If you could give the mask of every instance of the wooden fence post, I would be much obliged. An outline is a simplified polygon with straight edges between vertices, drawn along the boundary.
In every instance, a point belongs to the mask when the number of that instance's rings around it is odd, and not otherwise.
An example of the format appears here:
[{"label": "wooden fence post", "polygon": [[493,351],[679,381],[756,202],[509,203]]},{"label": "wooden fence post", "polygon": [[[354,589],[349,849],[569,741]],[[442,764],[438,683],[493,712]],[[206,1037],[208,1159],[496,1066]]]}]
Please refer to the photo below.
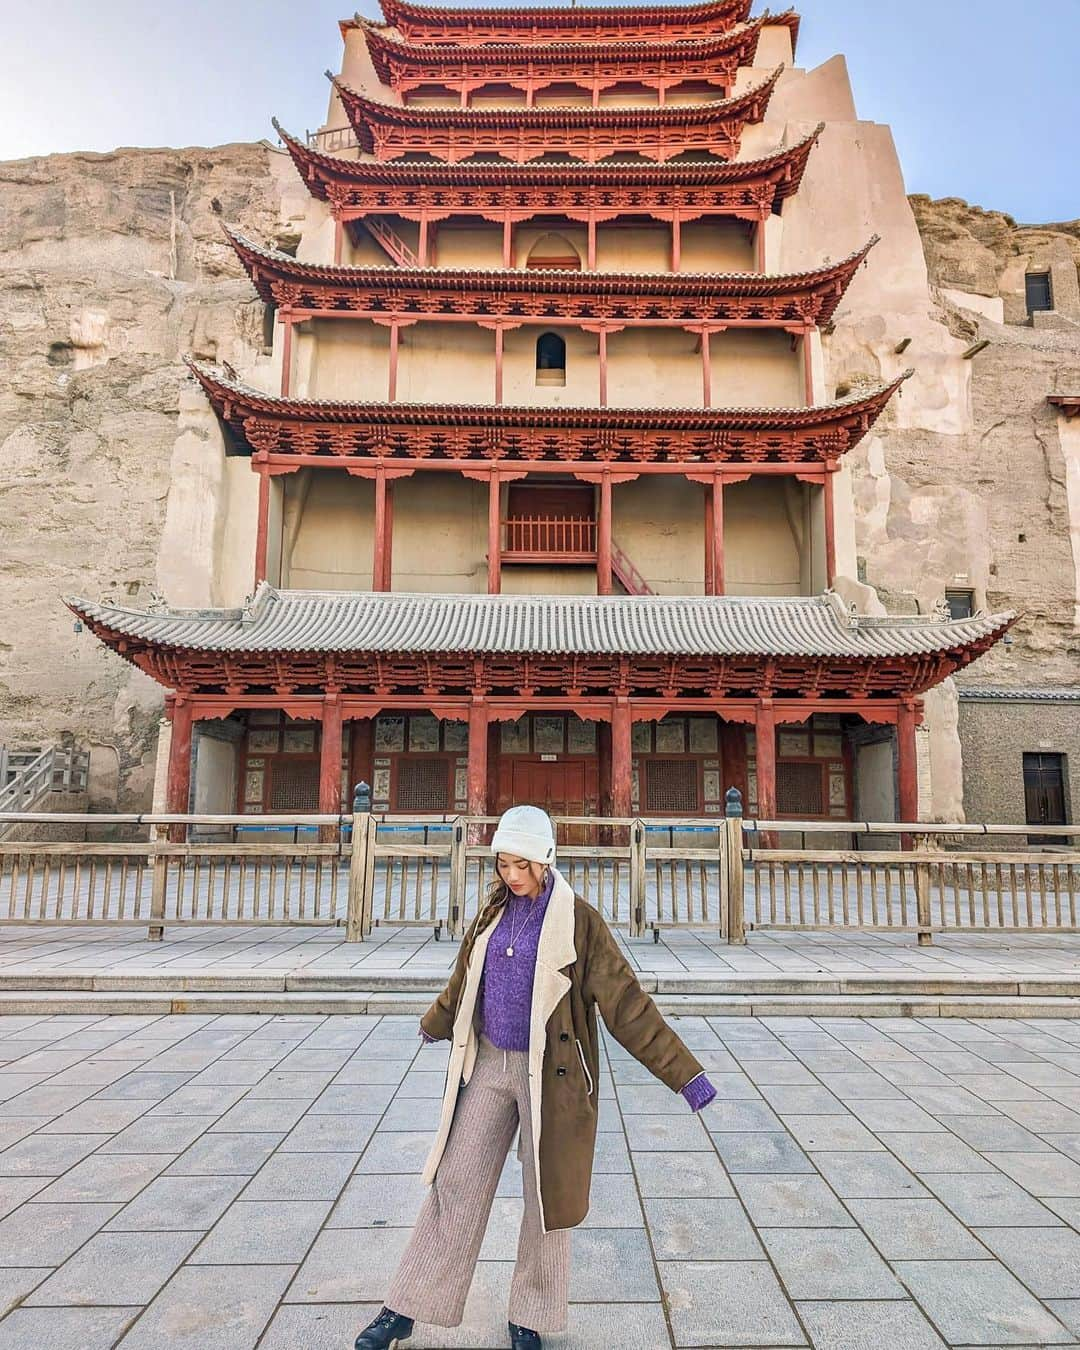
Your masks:
[{"label": "wooden fence post", "polygon": [[645,930],[646,880],[646,833],[644,824],[639,818],[632,822],[630,829],[630,895],[629,902],[630,936],[641,936]]},{"label": "wooden fence post", "polygon": [[[169,858],[156,852],[152,856],[151,920],[147,936],[150,941],[163,941]],[[169,827],[157,825],[154,829],[154,841],[160,844],[168,839]]]},{"label": "wooden fence post", "polygon": [[467,869],[467,830],[464,818],[458,816],[452,822],[448,906],[448,929],[451,936],[460,936],[464,930],[464,918]]},{"label": "wooden fence post", "polygon": [[746,944],[744,873],[742,854],[743,842],[743,820],[741,816],[726,817],[724,824],[724,857],[721,871],[722,887],[726,892],[727,938],[728,944]]},{"label": "wooden fence post", "polygon": [[913,859],[913,866],[917,912],[917,942],[919,946],[928,946],[933,944],[931,901],[931,881],[929,860],[918,856],[927,854],[929,841],[927,835],[917,835],[914,840],[915,852]]},{"label": "wooden fence post", "polygon": [[361,942],[371,931],[372,892],[374,857],[374,845],[377,825],[371,813],[354,811],[352,818],[351,853],[346,924],[346,942]]}]

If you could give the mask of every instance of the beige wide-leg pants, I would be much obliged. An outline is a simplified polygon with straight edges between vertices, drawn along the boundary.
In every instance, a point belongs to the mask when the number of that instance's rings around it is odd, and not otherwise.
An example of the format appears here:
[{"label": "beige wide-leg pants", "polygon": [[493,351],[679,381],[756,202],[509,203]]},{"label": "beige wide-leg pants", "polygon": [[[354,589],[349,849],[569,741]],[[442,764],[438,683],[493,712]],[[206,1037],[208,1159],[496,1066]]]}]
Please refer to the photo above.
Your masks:
[{"label": "beige wide-leg pants", "polygon": [[533,1165],[527,1052],[500,1050],[481,1034],[473,1074],[458,1096],[450,1134],[433,1184],[420,1209],[411,1238],[384,1301],[386,1306],[417,1321],[442,1326],[459,1326],[505,1158],[520,1120],[524,1208],[509,1299],[508,1320],[542,1333],[563,1331],[567,1323],[570,1234],[568,1228],[542,1234]]}]

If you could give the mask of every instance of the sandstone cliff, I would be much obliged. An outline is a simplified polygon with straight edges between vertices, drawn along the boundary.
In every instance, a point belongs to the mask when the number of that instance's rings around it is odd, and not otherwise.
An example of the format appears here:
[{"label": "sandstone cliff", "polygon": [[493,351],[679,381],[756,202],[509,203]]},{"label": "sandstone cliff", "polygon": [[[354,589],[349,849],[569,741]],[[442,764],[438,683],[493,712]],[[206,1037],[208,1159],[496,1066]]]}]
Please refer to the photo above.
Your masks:
[{"label": "sandstone cliff", "polygon": [[293,191],[293,181],[269,146],[258,144],[177,150],[119,150],[114,153],[58,155],[0,165],[0,339],[5,377],[0,389],[0,741],[16,746],[59,740],[65,733],[116,752],[105,756],[106,775],[122,784],[121,801],[146,802],[162,699],[158,688],[74,627],[61,593],[110,594],[143,606],[152,596],[184,372],[179,358],[190,350],[209,358],[235,358],[237,349],[263,345],[263,310],[220,232],[220,221],[236,222],[257,236],[289,243],[288,227],[282,225],[282,182]]}]

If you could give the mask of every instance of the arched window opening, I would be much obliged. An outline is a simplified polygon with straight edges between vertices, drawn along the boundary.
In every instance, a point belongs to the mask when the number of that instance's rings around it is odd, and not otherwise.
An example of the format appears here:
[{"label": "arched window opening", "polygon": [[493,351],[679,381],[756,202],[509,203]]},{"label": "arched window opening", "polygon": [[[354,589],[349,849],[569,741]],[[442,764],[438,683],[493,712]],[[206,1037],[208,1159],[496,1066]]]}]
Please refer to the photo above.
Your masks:
[{"label": "arched window opening", "polygon": [[536,348],[536,386],[564,386],[566,382],[566,345],[564,339],[556,333],[547,332],[538,337]]},{"label": "arched window opening", "polygon": [[542,236],[533,246],[529,253],[526,264],[528,268],[559,270],[581,270],[581,259],[574,247],[565,237],[559,234],[550,233]]}]

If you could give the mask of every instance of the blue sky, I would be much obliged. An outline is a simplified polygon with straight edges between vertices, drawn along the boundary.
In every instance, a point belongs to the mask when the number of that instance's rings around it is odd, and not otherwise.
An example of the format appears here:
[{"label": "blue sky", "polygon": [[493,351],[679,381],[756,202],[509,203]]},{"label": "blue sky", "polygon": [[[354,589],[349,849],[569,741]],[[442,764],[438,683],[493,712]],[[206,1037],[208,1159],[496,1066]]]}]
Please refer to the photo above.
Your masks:
[{"label": "blue sky", "polygon": [[[336,22],[357,0],[188,0],[168,6],[142,0],[26,0],[7,9],[0,67],[0,159],[71,150],[108,150],[120,145],[196,145],[269,137],[271,114],[296,131],[320,124],[326,108],[325,67],[337,67],[341,40]],[[860,117],[892,125],[910,191],[957,196],[1032,223],[1080,218],[1077,129],[1080,124],[1080,0],[805,0],[798,64],[811,67],[842,51],[849,61]],[[361,0],[363,12],[376,15],[375,0]],[[788,0],[771,0],[776,11]]]}]

